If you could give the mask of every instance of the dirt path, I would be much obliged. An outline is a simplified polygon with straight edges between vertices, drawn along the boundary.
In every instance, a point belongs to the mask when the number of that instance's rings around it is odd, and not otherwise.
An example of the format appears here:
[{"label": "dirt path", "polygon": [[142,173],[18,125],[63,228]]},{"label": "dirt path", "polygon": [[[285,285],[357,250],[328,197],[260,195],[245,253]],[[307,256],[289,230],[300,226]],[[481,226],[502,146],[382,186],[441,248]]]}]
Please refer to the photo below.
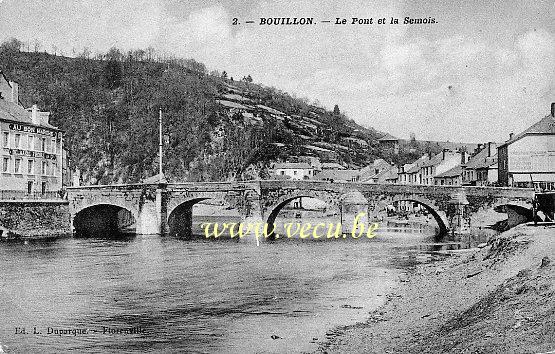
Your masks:
[{"label": "dirt path", "polygon": [[555,351],[555,227],[535,227],[522,225],[500,235],[489,242],[488,246],[476,252],[455,256],[446,260],[420,266],[413,273],[402,278],[396,293],[388,296],[388,300],[383,307],[372,313],[369,322],[337,330],[329,334],[327,343],[322,344],[320,352],[334,353],[351,352],[380,353],[545,353]]}]

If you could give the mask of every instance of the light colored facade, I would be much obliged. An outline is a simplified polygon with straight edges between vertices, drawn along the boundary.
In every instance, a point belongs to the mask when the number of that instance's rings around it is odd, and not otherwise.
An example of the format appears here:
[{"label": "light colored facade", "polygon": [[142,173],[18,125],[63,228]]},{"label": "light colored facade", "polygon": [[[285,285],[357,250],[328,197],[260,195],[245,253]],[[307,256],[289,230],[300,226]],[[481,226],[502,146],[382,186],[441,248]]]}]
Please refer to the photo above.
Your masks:
[{"label": "light colored facade", "polygon": [[429,158],[429,155],[424,155],[412,163],[406,164],[400,167],[398,171],[398,179],[397,184],[415,184],[414,180],[418,177],[416,175],[420,170],[420,166],[426,162]]},{"label": "light colored facade", "polygon": [[434,184],[437,185],[458,186],[462,185],[462,175],[463,167],[462,165],[458,165],[449,170],[435,176],[434,179]]},{"label": "light colored facade", "polygon": [[539,188],[545,190],[555,190],[555,102],[551,107],[551,114],[547,116],[524,131],[516,136],[512,137],[498,148],[498,159],[499,181],[502,186],[533,187]]},{"label": "light colored facade", "polygon": [[0,189],[6,195],[13,191],[15,195],[57,193],[62,189],[62,173],[63,139],[61,131],[49,123],[49,113],[39,111],[36,105],[28,109],[23,108],[19,100],[19,88],[17,83],[8,81],[0,72]]},{"label": "light colored facade", "polygon": [[274,165],[274,174],[280,178],[289,178],[295,180],[300,180],[311,179],[314,175],[314,168],[310,164],[306,163],[278,163]]},{"label": "light colored facade", "polygon": [[423,164],[420,169],[421,179],[421,183],[417,183],[415,184],[432,185],[436,184],[434,178],[438,175],[443,173],[461,164],[463,157],[460,152],[453,152],[448,150],[444,150],[438,154],[434,156]]}]

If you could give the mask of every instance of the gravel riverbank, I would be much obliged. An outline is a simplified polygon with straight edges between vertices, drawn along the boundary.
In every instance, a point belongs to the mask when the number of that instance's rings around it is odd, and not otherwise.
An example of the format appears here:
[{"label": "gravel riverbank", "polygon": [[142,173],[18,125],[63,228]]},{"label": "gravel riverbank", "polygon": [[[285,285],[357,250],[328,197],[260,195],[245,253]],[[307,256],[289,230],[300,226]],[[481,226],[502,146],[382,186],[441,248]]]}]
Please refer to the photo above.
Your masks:
[{"label": "gravel riverbank", "polygon": [[474,252],[460,253],[445,260],[418,266],[415,271],[402,277],[394,293],[389,295],[385,305],[370,314],[369,320],[365,323],[338,329],[328,333],[327,341],[321,345],[319,352],[330,353],[356,352],[375,353],[546,353],[555,351],[555,226],[531,226],[521,225],[491,239],[487,246]]}]

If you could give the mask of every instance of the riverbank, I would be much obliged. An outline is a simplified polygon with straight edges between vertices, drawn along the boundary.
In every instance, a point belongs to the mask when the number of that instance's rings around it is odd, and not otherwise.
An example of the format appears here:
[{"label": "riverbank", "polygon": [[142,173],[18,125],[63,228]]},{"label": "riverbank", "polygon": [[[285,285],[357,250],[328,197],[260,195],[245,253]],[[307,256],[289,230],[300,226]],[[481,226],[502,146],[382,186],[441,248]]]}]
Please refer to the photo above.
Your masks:
[{"label": "riverbank", "polygon": [[394,293],[389,295],[384,306],[371,313],[367,322],[329,332],[327,341],[321,345],[319,352],[332,353],[354,352],[381,353],[543,353],[555,351],[555,226],[531,226],[521,225],[491,239],[486,246],[474,252],[457,254],[445,260],[418,266],[414,271],[402,277]]},{"label": "riverbank", "polygon": [[64,200],[0,200],[0,241],[7,240],[43,239],[48,238],[64,237],[71,234],[69,207],[68,201]]}]

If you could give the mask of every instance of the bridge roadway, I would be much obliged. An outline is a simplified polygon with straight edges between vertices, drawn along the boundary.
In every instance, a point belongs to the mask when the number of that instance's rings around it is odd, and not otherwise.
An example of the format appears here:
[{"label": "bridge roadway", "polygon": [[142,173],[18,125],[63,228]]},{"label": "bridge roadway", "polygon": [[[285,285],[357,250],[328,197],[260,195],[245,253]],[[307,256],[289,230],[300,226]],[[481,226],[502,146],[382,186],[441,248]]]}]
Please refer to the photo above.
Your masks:
[{"label": "bridge roadway", "polygon": [[500,216],[496,211],[503,210],[507,212],[531,209],[534,196],[534,189],[518,188],[381,184],[348,182],[273,180],[236,182],[200,182],[153,184],[135,184],[69,187],[68,194],[73,229],[96,227],[102,218],[113,228],[125,218],[128,224],[133,223],[137,233],[152,234],[173,232],[172,229],[190,231],[192,220],[192,206],[201,201],[211,199],[223,207],[236,209],[245,221],[274,222],[280,210],[289,202],[300,197],[318,198],[342,215],[345,230],[350,229],[349,220],[363,210],[370,220],[394,202],[409,201],[423,205],[436,220],[441,233],[465,234],[475,227],[485,227],[499,220]]}]

